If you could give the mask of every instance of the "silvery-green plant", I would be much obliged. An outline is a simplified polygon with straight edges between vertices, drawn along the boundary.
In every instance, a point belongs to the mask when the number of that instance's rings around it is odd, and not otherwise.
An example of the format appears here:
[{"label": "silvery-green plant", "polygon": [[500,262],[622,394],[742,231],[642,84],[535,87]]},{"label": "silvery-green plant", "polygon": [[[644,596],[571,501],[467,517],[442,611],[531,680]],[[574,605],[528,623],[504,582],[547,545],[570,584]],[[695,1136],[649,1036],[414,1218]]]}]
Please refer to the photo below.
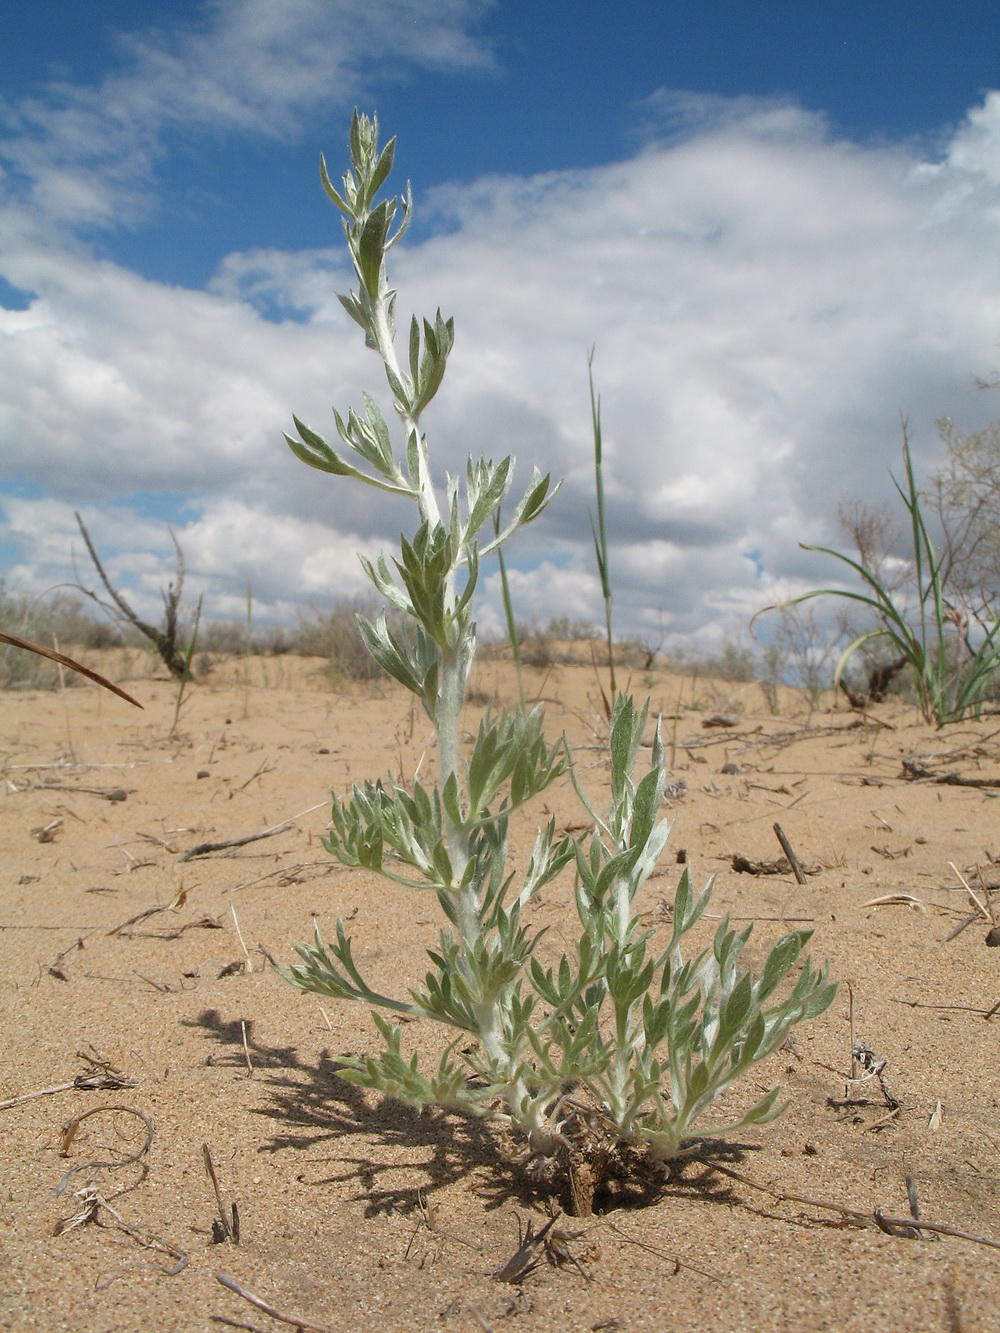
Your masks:
[{"label": "silvery-green plant", "polygon": [[[334,942],[303,944],[285,977],[303,990],[369,1004],[385,1046],[381,1054],[345,1062],[344,1077],[421,1107],[431,1104],[493,1118],[523,1136],[537,1158],[573,1170],[584,1160],[609,1173],[631,1154],[667,1161],[689,1136],[728,1132],[778,1114],[777,1088],[726,1121],[704,1120],[712,1105],[737,1077],[781,1045],[792,1026],[825,1010],[836,988],[801,955],[810,933],[796,930],[775,944],[757,977],[739,965],[748,934],[721,922],[710,945],[685,960],[684,939],[706,911],[712,884],[695,896],[685,869],[674,901],[670,940],[659,949],[640,921],[635,900],[666,846],[671,824],[659,816],[665,788],[664,752],[656,728],[648,773],[634,776],[648,711],[617,693],[610,720],[611,811],[601,817],[576,785],[595,824],[586,838],[558,837],[553,820],[538,832],[523,875],[516,883],[507,855],[509,819],[516,809],[568,772],[576,784],[568,744],[546,739],[539,710],[500,711],[483,719],[469,755],[459,749],[459,715],[476,647],[471,604],[482,559],[542,512],[554,491],[537,470],[506,525],[494,521],[510,489],[514,460],[469,459],[463,483],[447,476],[440,504],[420,417],[440,386],[453,340],[452,320],[410,320],[406,366],[397,359],[394,336],[395,293],[388,284],[384,260],[410,219],[410,194],[397,201],[375,199],[392,166],[394,141],[379,150],[377,121],[354,115],[350,136],[352,167],[337,190],[322,165],[323,186],[341,213],[358,287],[340,299],[381,359],[405,443],[397,455],[385,416],[368,395],[363,414],[336,415],[337,447],[298,420],[290,448],[310,466],[405,497],[416,505],[420,523],[394,560],[362,561],[370,580],[410,627],[407,633],[361,617],[362,632],[372,656],[422,703],[437,732],[438,784],[386,780],[355,785],[349,799],[334,799],[327,848],[341,863],[378,872],[411,889],[435,893],[445,920],[425,978],[402,998],[382,993],[361,973],[342,920]],[[572,868],[579,936],[553,966],[543,962],[523,910],[540,889]],[[454,1034],[430,1069],[404,1054],[395,1014],[437,1022]],[[576,1206],[586,1211],[590,1195],[581,1191]]]}]

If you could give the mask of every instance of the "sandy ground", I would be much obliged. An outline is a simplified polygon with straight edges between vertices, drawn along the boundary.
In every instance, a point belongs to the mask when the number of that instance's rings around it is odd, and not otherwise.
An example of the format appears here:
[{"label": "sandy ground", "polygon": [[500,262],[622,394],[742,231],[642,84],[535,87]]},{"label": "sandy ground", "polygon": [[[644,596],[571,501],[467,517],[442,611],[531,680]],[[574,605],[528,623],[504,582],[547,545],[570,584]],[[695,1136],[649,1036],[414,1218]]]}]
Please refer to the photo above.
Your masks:
[{"label": "sandy ground", "polygon": [[[549,1220],[522,1167],[490,1128],[364,1096],[337,1076],[337,1056],[376,1048],[366,1010],[296,993],[267,964],[291,960],[294,942],[348,919],[362,967],[395,991],[418,979],[438,929],[435,900],[333,865],[321,845],[330,787],[433,763],[427,722],[394,687],[331,689],[308,662],[224,663],[189,695],[171,736],[175,691],[167,680],[133,680],[143,714],[95,688],[0,696],[2,895],[0,902],[0,1100],[71,1085],[0,1109],[0,1328],[15,1330],[192,1330],[282,1327],[216,1280],[226,1274],[304,1328],[434,1330],[951,1330],[1000,1330],[1000,1253],[975,1242],[934,1233],[901,1238],[812,1203],[783,1200],[693,1163],[649,1207],[566,1220],[562,1267],[546,1262],[514,1284],[492,1276],[518,1249],[518,1227]],[[842,709],[809,715],[790,693],[773,716],[758,686],[730,687],[654,673],[633,682],[664,714],[677,777],[686,780],[670,847],[645,899],[651,926],[661,928],[685,850],[698,882],[718,872],[713,911],[756,921],[752,954],[800,922],[816,930],[811,951],[853,988],[856,1036],[886,1061],[883,1078],[852,1086],[848,992],[730,1097],[735,1107],[780,1081],[791,1104],[782,1119],[728,1143],[720,1162],[778,1192],[896,1217],[908,1213],[906,1177],[912,1177],[924,1220],[1000,1241],[999,1015],[1000,953],[985,947],[985,917],[945,942],[971,909],[959,872],[975,887],[1000,879],[1000,723],[996,716],[934,732],[903,706],[880,707],[865,721]],[[529,681],[547,700],[547,727],[578,741],[585,780],[596,793],[607,776],[593,671],[565,666]],[[530,911],[553,949],[572,927],[570,884],[555,884]],[[732,856],[768,863],[782,855],[771,826],[779,821],[810,875],[734,873]],[[225,1211],[238,1204],[240,1244],[222,1237],[202,1145],[209,1145]],[[73,1087],[86,1055],[127,1075],[126,1087]],[[287,830],[256,842],[184,860],[194,846],[257,834],[288,822]],[[513,695],[506,669],[484,664],[476,685],[483,695]],[[549,793],[547,807],[564,826],[582,822],[569,788]],[[978,787],[907,776],[902,760],[915,755],[928,773],[995,783]],[[408,1025],[411,1049],[436,1049],[432,1025]],[[105,1203],[72,1228],[91,1187]],[[533,824],[524,820],[513,854],[521,857]],[[736,720],[730,728],[703,725],[717,711]],[[916,903],[871,905],[894,893]]]}]

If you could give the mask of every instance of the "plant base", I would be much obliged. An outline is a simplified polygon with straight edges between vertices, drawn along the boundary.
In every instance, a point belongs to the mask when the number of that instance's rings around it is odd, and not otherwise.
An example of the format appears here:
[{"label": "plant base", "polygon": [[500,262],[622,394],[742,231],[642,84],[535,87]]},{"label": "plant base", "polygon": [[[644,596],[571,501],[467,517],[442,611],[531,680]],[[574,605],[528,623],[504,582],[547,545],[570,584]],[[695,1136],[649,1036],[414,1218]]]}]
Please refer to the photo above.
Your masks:
[{"label": "plant base", "polygon": [[561,1133],[565,1141],[556,1155],[536,1161],[532,1173],[541,1186],[549,1189],[567,1215],[582,1218],[620,1208],[638,1208],[652,1205],[661,1196],[666,1177],[663,1163],[654,1159],[648,1148],[631,1145],[616,1139],[593,1110],[574,1110],[562,1126]]}]

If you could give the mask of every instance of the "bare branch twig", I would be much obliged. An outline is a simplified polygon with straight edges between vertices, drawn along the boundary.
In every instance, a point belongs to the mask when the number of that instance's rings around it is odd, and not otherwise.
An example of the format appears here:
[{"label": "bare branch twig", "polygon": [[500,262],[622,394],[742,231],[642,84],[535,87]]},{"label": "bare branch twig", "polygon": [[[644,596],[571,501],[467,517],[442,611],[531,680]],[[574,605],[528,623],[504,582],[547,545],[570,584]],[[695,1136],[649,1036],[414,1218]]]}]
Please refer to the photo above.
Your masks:
[{"label": "bare branch twig", "polygon": [[69,657],[54,650],[25,639],[0,631],[0,642],[35,653],[71,669],[107,689],[140,709],[144,707],[138,700],[100,674]]},{"label": "bare branch twig", "polygon": [[239,1296],[264,1313],[281,1322],[288,1324],[304,1333],[331,1333],[328,1328],[294,1316],[287,1315],[255,1295],[235,1280],[224,1274],[216,1273],[215,1278],[222,1285]]},{"label": "bare branch twig", "polygon": [[838,1213],[862,1226],[873,1226],[885,1231],[889,1228],[895,1227],[913,1230],[916,1224],[921,1229],[955,1237],[1000,1250],[1000,1241],[971,1234],[943,1224],[934,1224],[923,1219],[887,1217],[879,1208],[869,1212],[849,1207],[835,1202],[816,1199],[780,1190],[753,1180],[747,1176],[708,1158],[697,1155],[693,1158],[706,1166],[770,1196],[780,1202],[793,1202]]},{"label": "bare branch twig", "polygon": [[178,863],[183,862],[216,851],[242,846],[258,840],[272,836],[294,827],[291,821],[256,834],[250,835],[240,838],[210,843],[199,844],[181,855],[178,859]]}]

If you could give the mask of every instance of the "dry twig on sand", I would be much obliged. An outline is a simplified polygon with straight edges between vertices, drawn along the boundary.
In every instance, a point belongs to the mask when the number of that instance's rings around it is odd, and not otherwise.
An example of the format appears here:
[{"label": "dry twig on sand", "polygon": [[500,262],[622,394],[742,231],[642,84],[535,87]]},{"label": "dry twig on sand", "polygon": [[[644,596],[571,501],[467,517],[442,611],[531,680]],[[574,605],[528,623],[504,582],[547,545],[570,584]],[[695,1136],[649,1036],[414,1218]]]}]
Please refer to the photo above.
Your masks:
[{"label": "dry twig on sand", "polygon": [[921,1230],[962,1239],[1000,1251],[1000,1241],[966,1232],[944,1224],[931,1223],[920,1217],[896,1218],[886,1216],[880,1207],[868,1212],[830,1201],[822,1200],[783,1191],[756,1181],[745,1175],[708,1158],[697,1154],[693,1159],[753,1189],[766,1194],[780,1202],[792,1202],[837,1213],[859,1226],[876,1227],[887,1234],[902,1238],[918,1238]]},{"label": "dry twig on sand", "polygon": [[288,1324],[304,1333],[330,1333],[328,1326],[316,1324],[304,1319],[284,1313],[251,1292],[234,1279],[224,1274],[216,1273],[215,1278],[219,1283],[245,1300],[259,1310],[280,1322]]},{"label": "dry twig on sand", "polygon": [[207,1143],[203,1143],[202,1148],[204,1164],[214,1190],[218,1211],[218,1219],[213,1219],[212,1230],[213,1243],[220,1243],[230,1239],[235,1245],[240,1243],[240,1218],[237,1204],[234,1200],[230,1206],[231,1212],[227,1214],[209,1146]]},{"label": "dry twig on sand", "polygon": [[109,1106],[95,1107],[72,1118],[63,1124],[59,1156],[68,1157],[70,1147],[81,1124],[92,1116],[107,1113],[122,1113],[140,1119],[146,1131],[145,1139],[136,1151],[118,1160],[93,1160],[74,1166],[63,1175],[57,1185],[55,1191],[57,1197],[63,1193],[71,1178],[80,1172],[102,1168],[117,1169],[137,1163],[149,1152],[154,1136],[153,1122],[145,1113],[135,1108],[117,1104]]},{"label": "dry twig on sand", "polygon": [[806,885],[806,876],[786,834],[778,823],[773,823],[773,830],[787,858],[798,884]]},{"label": "dry twig on sand", "polygon": [[520,1215],[517,1215],[519,1238],[518,1248],[508,1261],[491,1274],[496,1280],[515,1284],[519,1283],[541,1263],[540,1252],[546,1243],[561,1214],[557,1213],[540,1229],[535,1232],[533,1220],[529,1218],[523,1230]]},{"label": "dry twig on sand", "polygon": [[124,802],[129,794],[133,794],[136,788],[126,789],[119,787],[89,787],[51,782],[29,783],[23,786],[9,784],[8,789],[12,794],[30,791],[41,791],[48,792],[57,791],[78,794],[86,794],[93,795],[111,802]]},{"label": "dry twig on sand", "polygon": [[138,924],[152,916],[164,911],[177,910],[185,904],[187,897],[187,890],[181,888],[170,903],[158,905],[140,912],[105,933],[110,937],[118,936],[126,933],[128,927]]},{"label": "dry twig on sand", "polygon": [[919,759],[912,757],[903,759],[901,776],[910,780],[930,782],[939,785],[959,786],[985,790],[1000,788],[1000,777],[985,778],[975,777],[967,777],[957,773],[940,773],[929,768]]},{"label": "dry twig on sand", "polygon": [[106,1060],[95,1050],[94,1057],[78,1051],[78,1057],[86,1062],[89,1068],[71,1080],[54,1086],[22,1094],[0,1103],[0,1111],[40,1098],[71,1090],[114,1090],[136,1087],[136,1081],[128,1077]]},{"label": "dry twig on sand", "polygon": [[[170,1267],[154,1264],[154,1268],[165,1276],[176,1276],[187,1266],[190,1256],[187,1252],[155,1235],[131,1224],[90,1185],[76,1194],[82,1204],[74,1215],[57,1223],[54,1233],[57,1237],[82,1225],[90,1223],[104,1225],[100,1219],[100,1210],[103,1209],[113,1217],[118,1227],[143,1247],[156,1250],[173,1258],[176,1262]],[[101,1290],[108,1286],[123,1270],[100,1280],[96,1285],[96,1289]]]},{"label": "dry twig on sand", "polygon": [[181,855],[178,859],[179,863],[216,851],[239,847],[286,831],[295,826],[291,820],[282,824],[258,833],[235,839],[197,845]]}]

